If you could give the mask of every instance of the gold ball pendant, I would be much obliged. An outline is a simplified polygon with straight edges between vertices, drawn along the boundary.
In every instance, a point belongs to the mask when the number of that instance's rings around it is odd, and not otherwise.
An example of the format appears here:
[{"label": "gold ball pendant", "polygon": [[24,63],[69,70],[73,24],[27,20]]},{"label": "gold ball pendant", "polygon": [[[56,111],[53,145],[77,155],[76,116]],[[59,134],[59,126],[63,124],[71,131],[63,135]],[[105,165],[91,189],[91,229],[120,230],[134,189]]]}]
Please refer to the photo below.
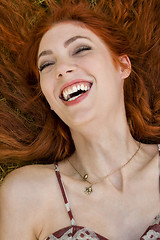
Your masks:
[{"label": "gold ball pendant", "polygon": [[87,180],[88,178],[88,174],[85,174],[83,177],[84,180]]}]

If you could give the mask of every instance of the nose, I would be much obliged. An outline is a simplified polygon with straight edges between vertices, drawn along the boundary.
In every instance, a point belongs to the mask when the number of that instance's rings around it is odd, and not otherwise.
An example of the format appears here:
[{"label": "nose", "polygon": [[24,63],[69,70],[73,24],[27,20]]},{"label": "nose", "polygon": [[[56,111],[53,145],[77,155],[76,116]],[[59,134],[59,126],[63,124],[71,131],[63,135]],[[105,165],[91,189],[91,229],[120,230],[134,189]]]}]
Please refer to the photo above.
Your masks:
[{"label": "nose", "polygon": [[63,72],[59,72],[57,77],[59,78],[64,76],[68,73],[74,72],[73,71],[73,69],[70,69],[65,71],[62,73]]},{"label": "nose", "polygon": [[68,63],[64,62],[60,62],[62,63],[57,64],[56,75],[57,79],[64,78],[62,77],[66,77],[71,73],[72,73],[76,70],[76,66],[73,64]]}]

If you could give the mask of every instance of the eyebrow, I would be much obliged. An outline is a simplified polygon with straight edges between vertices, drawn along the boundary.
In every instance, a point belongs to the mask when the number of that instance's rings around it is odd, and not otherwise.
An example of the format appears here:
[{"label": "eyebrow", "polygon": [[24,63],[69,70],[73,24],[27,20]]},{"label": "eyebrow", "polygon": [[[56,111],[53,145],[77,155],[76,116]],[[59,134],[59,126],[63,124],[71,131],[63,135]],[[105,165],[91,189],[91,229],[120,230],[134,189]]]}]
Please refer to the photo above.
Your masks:
[{"label": "eyebrow", "polygon": [[76,40],[80,38],[82,38],[87,39],[91,41],[92,40],[88,37],[82,36],[77,35],[79,36],[75,36],[67,40],[64,44],[65,49],[69,44],[70,44]]},{"label": "eyebrow", "polygon": [[46,50],[44,51],[43,51],[39,54],[38,59],[43,56],[50,55],[52,55],[54,53],[50,50]]},{"label": "eyebrow", "polygon": [[[80,38],[82,38],[87,39],[91,41],[92,40],[88,37],[82,36],[77,35],[79,36],[75,36],[67,40],[64,44],[65,49],[69,44],[70,44]],[[50,50],[46,50],[44,51],[43,51],[39,54],[38,59],[43,56],[50,55],[52,55],[54,53]]]}]

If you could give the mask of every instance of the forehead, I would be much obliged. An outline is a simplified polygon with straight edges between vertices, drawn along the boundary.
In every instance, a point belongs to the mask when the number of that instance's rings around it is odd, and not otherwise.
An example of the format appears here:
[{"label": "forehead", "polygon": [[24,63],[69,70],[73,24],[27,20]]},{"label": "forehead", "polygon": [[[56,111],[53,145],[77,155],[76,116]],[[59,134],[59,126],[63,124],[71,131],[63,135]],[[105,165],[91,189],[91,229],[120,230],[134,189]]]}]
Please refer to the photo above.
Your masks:
[{"label": "forehead", "polygon": [[51,29],[46,32],[42,38],[40,44],[39,48],[39,52],[47,47],[55,45],[63,45],[65,41],[66,41],[70,38],[77,36],[87,37],[94,41],[102,42],[97,35],[90,30],[83,24],[76,22],[66,22],[64,23],[59,23],[51,27]]}]

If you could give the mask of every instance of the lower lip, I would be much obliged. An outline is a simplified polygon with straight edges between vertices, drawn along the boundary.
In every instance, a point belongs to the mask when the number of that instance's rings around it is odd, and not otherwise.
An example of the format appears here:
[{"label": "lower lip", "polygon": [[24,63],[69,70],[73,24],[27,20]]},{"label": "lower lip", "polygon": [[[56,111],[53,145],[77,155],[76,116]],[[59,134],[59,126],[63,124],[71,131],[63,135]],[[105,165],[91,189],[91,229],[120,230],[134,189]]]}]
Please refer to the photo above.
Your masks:
[{"label": "lower lip", "polygon": [[62,98],[63,103],[68,106],[71,106],[81,102],[82,101],[86,98],[89,93],[91,89],[91,88],[86,92],[84,93],[74,100],[72,101],[64,101]]}]

